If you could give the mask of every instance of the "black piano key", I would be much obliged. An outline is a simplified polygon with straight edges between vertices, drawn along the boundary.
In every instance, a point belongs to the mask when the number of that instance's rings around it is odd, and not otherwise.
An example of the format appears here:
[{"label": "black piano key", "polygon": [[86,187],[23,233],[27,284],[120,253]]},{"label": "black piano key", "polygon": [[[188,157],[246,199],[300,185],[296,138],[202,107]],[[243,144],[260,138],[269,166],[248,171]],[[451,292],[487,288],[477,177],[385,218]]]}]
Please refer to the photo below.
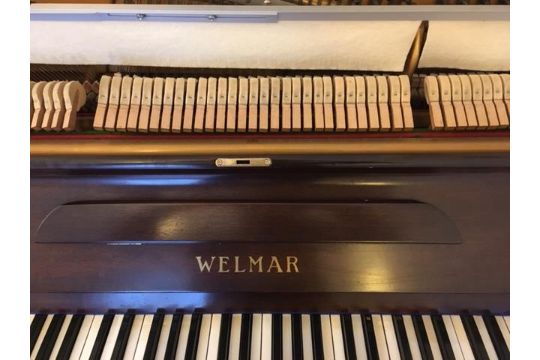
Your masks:
[{"label": "black piano key", "polygon": [[281,360],[283,356],[283,347],[282,342],[283,344],[282,325],[282,314],[273,314],[272,317],[272,360]]},{"label": "black piano key", "polygon": [[66,315],[60,314],[55,314],[53,318],[46,333],[43,341],[37,355],[36,359],[41,360],[45,360],[49,359],[51,353],[54,347],[56,341]]},{"label": "black piano key", "polygon": [[319,314],[312,314],[310,318],[311,324],[312,339],[313,355],[313,360],[324,360],[324,356],[322,336],[321,319]]},{"label": "black piano key", "polygon": [[166,350],[165,355],[165,359],[175,359],[179,338],[183,318],[183,314],[181,310],[177,310],[173,316],[167,342]]},{"label": "black piano key", "polygon": [[73,315],[65,335],[58,353],[56,360],[67,360],[69,359],[76,340],[85,317],[82,313]]},{"label": "black piano key", "polygon": [[343,314],[340,316],[343,339],[344,343],[344,347],[346,359],[356,359],[356,351],[354,341],[354,337],[352,325],[352,319],[350,314]]},{"label": "black piano key", "polygon": [[90,360],[99,360],[103,351],[104,346],[108,336],[112,322],[114,318],[114,313],[110,313],[105,314],[100,325],[97,336],[91,351]]},{"label": "black piano key", "polygon": [[364,334],[364,338],[366,347],[366,353],[369,360],[379,360],[378,350],[376,340],[373,324],[372,318],[370,314],[364,314],[361,316],[362,320],[362,325]]},{"label": "black piano key", "polygon": [[473,317],[469,313],[465,312],[460,315],[464,328],[472,350],[476,360],[488,360],[489,358],[481,337]]},{"label": "black piano key", "polygon": [[416,336],[422,358],[422,360],[433,360],[433,356],[427,334],[421,315],[417,313],[412,315],[412,320],[415,331]]},{"label": "black piano key", "polygon": [[487,330],[499,360],[509,360],[510,358],[509,350],[502,334],[494,316],[490,312],[486,311],[482,316]]},{"label": "black piano key", "polygon": [[291,318],[292,334],[292,342],[293,356],[293,360],[299,360],[303,359],[303,342],[302,325],[301,314],[292,314]]},{"label": "black piano key", "polygon": [[228,358],[230,342],[231,330],[232,318],[232,314],[222,314],[220,328],[220,333],[218,345],[218,359],[226,359]]},{"label": "black piano key", "polygon": [[185,360],[195,360],[198,346],[200,332],[203,314],[199,311],[195,311],[192,316],[191,324],[188,336],[188,340],[186,349]]},{"label": "black piano key", "polygon": [[250,358],[251,344],[252,322],[252,314],[242,314],[241,328],[240,341],[239,356],[239,360],[247,360]]},{"label": "black piano key", "polygon": [[143,358],[145,360],[153,360],[155,356],[158,344],[162,326],[164,317],[164,310],[159,308],[153,318],[148,338]]},{"label": "black piano key", "polygon": [[431,316],[432,322],[435,332],[441,353],[444,360],[455,360],[455,358],[450,340],[443,320],[441,314],[436,313]]},{"label": "black piano key", "polygon": [[392,315],[392,318],[397,341],[401,359],[404,360],[412,360],[412,356],[408,340],[406,331],[405,326],[402,315],[396,314],[398,315]]},{"label": "black piano key", "polygon": [[135,312],[132,310],[128,310],[128,312],[124,315],[114,347],[112,355],[110,360],[122,360],[126,349],[129,337],[135,316]]},{"label": "black piano key", "polygon": [[46,320],[47,314],[36,314],[31,324],[30,333],[30,351],[31,353],[36,343],[40,333]]}]

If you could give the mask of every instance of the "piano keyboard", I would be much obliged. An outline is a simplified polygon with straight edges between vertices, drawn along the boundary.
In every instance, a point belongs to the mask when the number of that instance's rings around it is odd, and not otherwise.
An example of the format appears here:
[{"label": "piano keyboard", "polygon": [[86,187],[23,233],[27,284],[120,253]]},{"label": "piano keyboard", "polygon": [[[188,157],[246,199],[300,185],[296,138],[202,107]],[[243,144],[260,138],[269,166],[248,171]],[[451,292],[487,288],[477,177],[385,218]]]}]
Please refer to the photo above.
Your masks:
[{"label": "piano keyboard", "polygon": [[226,133],[316,132],[401,131],[412,130],[414,126],[410,101],[411,90],[407,75],[393,76],[237,77],[159,78],[122,76],[117,74],[112,76],[105,75],[101,77],[97,108],[93,124],[94,130],[116,131],[123,132]]},{"label": "piano keyboard", "polygon": [[159,310],[154,314],[137,314],[131,310],[122,314],[108,313],[104,315],[64,314],[41,314],[31,315],[31,359],[188,359],[192,360],[209,359],[250,359],[254,360],[287,359],[392,359],[453,359],[457,360],[484,359],[509,359],[510,316],[495,316],[487,312],[480,315],[465,313],[459,315],[423,314],[260,314],[234,314],[184,313],[179,310],[172,314]]}]

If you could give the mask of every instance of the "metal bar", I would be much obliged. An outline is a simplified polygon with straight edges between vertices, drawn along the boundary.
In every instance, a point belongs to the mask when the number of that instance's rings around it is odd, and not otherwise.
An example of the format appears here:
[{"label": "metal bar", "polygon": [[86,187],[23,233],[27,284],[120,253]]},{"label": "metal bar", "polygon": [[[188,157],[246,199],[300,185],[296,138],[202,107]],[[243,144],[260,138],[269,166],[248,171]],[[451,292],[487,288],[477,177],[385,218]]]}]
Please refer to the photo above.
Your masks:
[{"label": "metal bar", "polygon": [[245,155],[252,156],[293,155],[324,154],[328,155],[367,154],[432,154],[495,153],[504,153],[509,152],[509,138],[505,137],[481,138],[444,138],[378,139],[322,139],[318,140],[282,139],[253,140],[230,139],[226,141],[212,140],[169,140],[159,139],[143,140],[124,139],[108,140],[100,139],[88,140],[84,138],[67,140],[59,138],[54,140],[38,139],[32,139],[30,147],[31,157],[48,156],[68,156],[72,157],[103,156],[109,157],[120,156],[216,156],[220,157]]},{"label": "metal bar", "polygon": [[480,5],[472,6],[460,5],[446,6],[430,5],[426,6],[418,5],[354,6],[224,6],[205,5],[203,6],[169,5],[97,5],[33,4],[31,8],[30,17],[31,21],[116,21],[120,20],[147,21],[176,21],[211,20],[236,21],[284,21],[329,20],[356,21],[360,20],[371,21],[416,21],[420,20],[473,21],[507,21],[510,17],[510,7],[506,5]]},{"label": "metal bar", "polygon": [[130,12],[126,11],[122,12],[117,11],[85,13],[81,13],[77,12],[73,13],[31,13],[31,20],[34,21],[179,21],[186,22],[199,21],[222,22],[276,22],[279,15],[275,12],[257,12],[253,11],[247,12],[228,12],[221,11],[215,12],[185,11],[187,12],[171,11],[169,12],[143,11],[138,12]]}]

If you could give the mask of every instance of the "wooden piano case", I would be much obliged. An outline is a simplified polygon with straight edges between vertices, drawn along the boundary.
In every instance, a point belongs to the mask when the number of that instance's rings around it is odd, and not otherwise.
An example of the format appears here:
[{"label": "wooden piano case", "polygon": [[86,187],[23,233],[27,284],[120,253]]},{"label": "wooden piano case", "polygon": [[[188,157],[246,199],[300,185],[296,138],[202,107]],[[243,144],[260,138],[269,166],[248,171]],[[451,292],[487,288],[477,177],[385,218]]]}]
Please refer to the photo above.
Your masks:
[{"label": "wooden piano case", "polygon": [[[509,310],[509,134],[495,132],[482,135],[436,136],[432,134],[355,139],[313,138],[291,138],[262,139],[255,136],[243,138],[139,137],[32,137],[31,179],[31,311],[99,311],[134,308],[149,312],[159,308],[203,308],[209,311],[352,311],[435,310],[453,312],[464,309],[503,312]],[[260,168],[219,168],[214,165],[217,157],[263,157],[271,158],[272,166]]]},{"label": "wooden piano case", "polygon": [[[265,15],[240,11],[239,22],[247,16],[266,21],[312,19],[365,20],[419,20],[419,27],[403,69],[383,71],[384,75],[412,75],[406,103],[412,107],[415,128],[397,132],[245,133],[195,133],[190,129],[181,133],[103,132],[103,125],[93,126],[97,90],[81,111],[75,132],[50,132],[36,128],[31,137],[31,313],[73,312],[102,313],[108,310],[154,312],[158,308],[191,310],[197,307],[209,312],[337,312],[344,311],[401,312],[437,310],[444,313],[491,311],[496,314],[509,312],[509,131],[506,126],[479,131],[451,129],[433,132],[422,83],[423,76],[441,72],[455,75],[461,67],[428,68],[415,72],[427,25],[430,20],[509,20],[509,9],[502,7],[420,7],[413,11],[395,7],[361,9],[333,7],[327,11],[283,7]],[[208,64],[163,66],[159,65],[92,62],[93,66],[36,62],[31,65],[32,81],[65,79],[96,83],[102,75],[191,78],[208,77],[261,77],[332,76],[381,75],[379,70],[342,68],[338,73],[330,69],[298,70],[293,66],[285,69],[208,69]],[[101,21],[115,11],[123,19],[139,22],[146,17],[134,6],[101,13],[76,11],[77,19]],[[217,158],[237,159],[266,158],[265,167],[216,167]],[[58,20],[66,15],[34,6],[35,23]],[[158,21],[162,10],[148,8],[148,25]],[[180,7],[171,9],[180,20],[186,16]],[[380,91],[378,96],[388,103],[388,92]],[[213,12],[200,21],[217,20]]]}]

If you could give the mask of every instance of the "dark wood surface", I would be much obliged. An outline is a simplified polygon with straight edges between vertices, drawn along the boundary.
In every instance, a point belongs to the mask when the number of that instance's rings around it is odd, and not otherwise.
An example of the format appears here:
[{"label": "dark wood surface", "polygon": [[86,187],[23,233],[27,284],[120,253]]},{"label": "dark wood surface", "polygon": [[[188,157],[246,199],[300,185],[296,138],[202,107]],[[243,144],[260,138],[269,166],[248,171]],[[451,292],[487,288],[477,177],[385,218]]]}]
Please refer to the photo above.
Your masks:
[{"label": "dark wood surface", "polygon": [[116,245],[141,244],[148,245],[160,243],[170,245],[176,244],[212,242],[217,243],[309,243],[363,242],[380,243],[457,243],[462,240],[453,222],[441,211],[432,205],[410,201],[345,203],[295,202],[262,203],[216,202],[209,200],[197,203],[187,202],[176,202],[140,203],[136,202],[108,203],[82,203],[62,205],[52,210],[46,217],[37,231],[36,241],[44,243],[91,243]]},{"label": "dark wood surface", "polygon": [[[151,310],[158,307],[202,307],[214,311],[256,310],[261,311],[316,311],[368,309],[375,311],[418,309],[437,309],[450,312],[470,308],[504,312],[509,310],[509,154],[486,155],[462,154],[454,158],[450,167],[443,156],[383,156],[374,161],[361,157],[334,157],[319,161],[313,158],[276,159],[272,167],[265,169],[215,169],[210,159],[162,159],[155,168],[145,157],[130,159],[85,159],[82,166],[75,161],[56,166],[58,159],[32,159],[31,186],[31,311],[103,311],[109,308]],[[290,241],[289,229],[297,229],[299,222],[313,221],[300,213],[281,219],[280,229],[260,239],[236,241],[231,237],[226,241],[115,246],[104,243],[78,243],[88,234],[72,233],[73,225],[57,223],[59,239],[73,238],[72,242],[39,242],[38,229],[53,209],[63,205],[113,204],[193,203],[318,203],[322,204],[407,203],[427,204],[445,216],[453,226],[439,228],[441,238],[448,237],[451,228],[457,229],[460,241],[442,243],[431,233],[420,241],[395,243],[333,242],[331,237],[324,242]],[[299,273],[200,273],[195,256],[298,256]],[[100,228],[99,214],[88,213],[78,222],[87,221],[85,229]],[[383,211],[377,214],[383,225],[392,224]],[[145,218],[137,218],[135,227],[145,228]],[[336,226],[335,240],[346,230]],[[238,208],[231,207],[232,216],[241,216]],[[213,218],[199,219],[213,227]],[[357,239],[362,239],[362,226],[358,225]],[[425,228],[432,226],[425,216]],[[359,215],[357,221],[360,225],[365,218]],[[133,217],[128,217],[124,224],[133,222]]]},{"label": "dark wood surface", "polygon": [[508,293],[473,293],[467,294],[451,293],[398,293],[394,292],[378,293],[332,292],[316,293],[267,292],[251,293],[230,291],[225,293],[199,292],[135,292],[81,293],[36,293],[32,295],[32,308],[34,312],[67,312],[78,311],[86,313],[104,313],[108,310],[123,312],[129,307],[141,313],[155,313],[157,308],[164,308],[168,313],[180,308],[188,312],[200,308],[208,312],[290,312],[311,313],[322,312],[326,313],[374,311],[385,313],[401,312],[408,313],[416,311],[428,313],[435,309],[442,313],[454,314],[465,309],[473,313],[480,313],[489,308],[494,314],[509,314]]}]

